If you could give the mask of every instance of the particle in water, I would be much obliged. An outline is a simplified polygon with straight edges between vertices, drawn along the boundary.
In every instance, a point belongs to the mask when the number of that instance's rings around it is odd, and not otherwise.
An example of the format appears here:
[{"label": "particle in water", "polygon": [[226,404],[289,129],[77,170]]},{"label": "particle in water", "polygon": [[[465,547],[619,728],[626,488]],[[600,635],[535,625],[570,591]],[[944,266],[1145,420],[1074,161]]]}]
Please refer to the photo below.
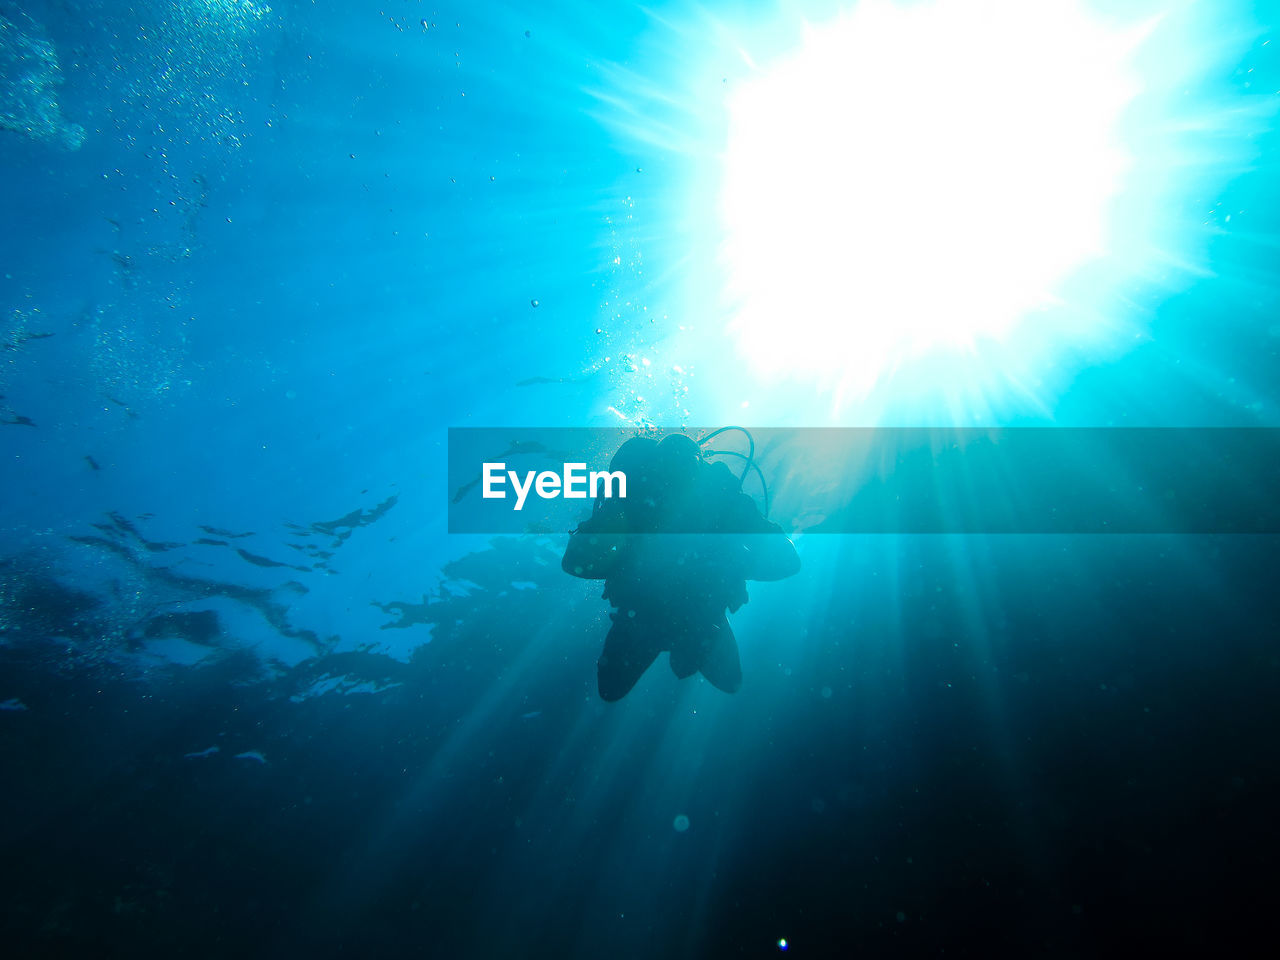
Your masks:
[{"label": "particle in water", "polygon": [[531,299],[530,303],[532,307],[537,308],[539,305],[539,301],[536,299]]},{"label": "particle in water", "polygon": [[683,833],[689,829],[690,823],[688,816],[683,814],[675,816],[673,823],[673,827],[676,832]]},{"label": "particle in water", "polygon": [[777,942],[778,949],[783,952],[787,951],[789,945],[786,938],[780,938]]}]

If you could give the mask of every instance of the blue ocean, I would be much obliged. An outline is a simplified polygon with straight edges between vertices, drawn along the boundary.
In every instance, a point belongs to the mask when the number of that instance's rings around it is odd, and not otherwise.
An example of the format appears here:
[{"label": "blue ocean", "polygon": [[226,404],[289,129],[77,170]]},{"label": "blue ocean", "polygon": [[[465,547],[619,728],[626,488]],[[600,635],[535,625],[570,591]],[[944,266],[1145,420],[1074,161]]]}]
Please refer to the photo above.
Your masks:
[{"label": "blue ocean", "polygon": [[[7,957],[539,958],[1271,956],[1277,895],[1280,696],[1280,3],[1237,0],[659,0],[655,4],[277,0],[0,0],[0,951]],[[630,498],[573,492],[572,464],[626,474]],[[676,502],[671,478],[702,478],[705,499]]]}]

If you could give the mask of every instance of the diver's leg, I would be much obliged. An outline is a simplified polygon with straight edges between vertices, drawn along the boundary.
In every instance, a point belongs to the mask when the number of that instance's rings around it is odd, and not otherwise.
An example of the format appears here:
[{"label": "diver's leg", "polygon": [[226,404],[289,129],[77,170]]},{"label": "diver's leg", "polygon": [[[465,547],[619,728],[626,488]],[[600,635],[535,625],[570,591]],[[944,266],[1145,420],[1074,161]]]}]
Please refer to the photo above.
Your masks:
[{"label": "diver's leg", "polygon": [[722,615],[712,629],[705,655],[699,668],[704,677],[714,686],[727,693],[736,693],[742,684],[742,674],[737,643],[726,618]]},{"label": "diver's leg", "polygon": [[669,658],[670,667],[677,678],[684,679],[697,672],[703,655],[703,649],[697,639],[690,635],[690,630],[685,632],[671,639]]},{"label": "diver's leg", "polygon": [[684,679],[696,673],[704,656],[706,627],[704,621],[696,616],[685,620],[668,623],[665,630],[667,642],[664,646],[670,651],[669,658],[670,667],[677,678]]},{"label": "diver's leg", "polygon": [[657,657],[659,650],[656,642],[650,634],[623,613],[611,614],[613,624],[606,638],[604,648],[598,662],[598,688],[601,698],[608,702],[617,701],[626,695]]}]

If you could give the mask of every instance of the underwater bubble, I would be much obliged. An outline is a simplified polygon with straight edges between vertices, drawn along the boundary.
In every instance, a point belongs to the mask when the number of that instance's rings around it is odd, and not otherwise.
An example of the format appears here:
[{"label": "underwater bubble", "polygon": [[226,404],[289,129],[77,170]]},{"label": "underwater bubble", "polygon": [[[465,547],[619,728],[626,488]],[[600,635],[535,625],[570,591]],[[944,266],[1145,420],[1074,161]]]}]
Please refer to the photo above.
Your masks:
[{"label": "underwater bubble", "polygon": [[58,87],[62,84],[62,73],[53,43],[39,35],[40,28],[31,18],[16,11],[17,23],[0,15],[0,128],[12,130],[33,140],[42,140],[56,143],[68,150],[78,150],[84,139],[86,130],[81,126],[67,121],[61,111],[57,96]]},{"label": "underwater bubble", "polygon": [[682,814],[675,817],[673,823],[673,827],[676,832],[683,833],[689,829],[690,823],[688,816]]}]

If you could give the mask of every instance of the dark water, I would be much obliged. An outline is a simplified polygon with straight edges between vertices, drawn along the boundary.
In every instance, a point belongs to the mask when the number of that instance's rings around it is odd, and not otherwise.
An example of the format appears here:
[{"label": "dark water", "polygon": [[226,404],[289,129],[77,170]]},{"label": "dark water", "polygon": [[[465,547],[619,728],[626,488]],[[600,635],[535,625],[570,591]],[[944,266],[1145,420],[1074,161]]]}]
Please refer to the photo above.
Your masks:
[{"label": "dark water", "polygon": [[[562,574],[563,528],[500,537],[449,534],[448,428],[625,428],[744,422],[766,426],[1274,427],[1280,422],[1275,113],[1280,80],[1271,4],[1171,7],[1138,58],[1146,85],[1123,116],[1136,163],[1116,206],[1119,241],[1057,292],[1101,324],[1067,337],[1047,308],[1006,344],[980,338],[914,359],[889,354],[873,387],[807,370],[763,370],[736,338],[716,220],[724,94],[839,11],[838,5],[456,6],[97,0],[0,5],[0,223],[0,952],[13,957],[600,957],[1265,955],[1277,899],[1280,616],[1275,535],[1211,533],[798,535],[799,576],[750,588],[751,602],[733,616],[745,681],[732,697],[657,663],[620,703],[599,700],[594,669],[610,612],[596,585]],[[856,291],[815,334],[799,308],[777,330],[822,358],[879,335]],[[784,522],[831,498],[813,463],[774,447],[761,459]],[[938,479],[921,460],[876,474],[873,494],[888,503]],[[1236,529],[1273,529],[1266,486],[1222,507]],[[959,516],[935,516],[925,530],[963,529]],[[865,374],[870,348],[846,359]]]},{"label": "dark water", "polygon": [[[840,952],[1053,955],[1239,948],[1264,928],[1274,888],[1277,687],[1280,683],[1272,538],[999,538],[845,539],[809,563],[803,577],[831,581],[824,603],[798,617],[782,606],[742,613],[747,682],[737,697],[677,685],[661,662],[620,710],[595,701],[591,665],[602,605],[554,569],[546,546],[514,540],[464,560],[474,593],[427,607],[436,634],[405,664],[371,652],[323,655],[265,681],[253,656],[229,654],[200,669],[156,669],[142,679],[104,664],[55,666],[46,642],[13,638],[3,650],[6,685],[30,709],[5,716],[6,925],[31,953],[266,953],[482,955],[599,955],[765,955],[782,936],[803,956]],[[378,694],[290,699],[323,674],[399,685]],[[26,597],[50,618],[75,599],[31,583]],[[513,570],[538,589],[509,590]]]}]

